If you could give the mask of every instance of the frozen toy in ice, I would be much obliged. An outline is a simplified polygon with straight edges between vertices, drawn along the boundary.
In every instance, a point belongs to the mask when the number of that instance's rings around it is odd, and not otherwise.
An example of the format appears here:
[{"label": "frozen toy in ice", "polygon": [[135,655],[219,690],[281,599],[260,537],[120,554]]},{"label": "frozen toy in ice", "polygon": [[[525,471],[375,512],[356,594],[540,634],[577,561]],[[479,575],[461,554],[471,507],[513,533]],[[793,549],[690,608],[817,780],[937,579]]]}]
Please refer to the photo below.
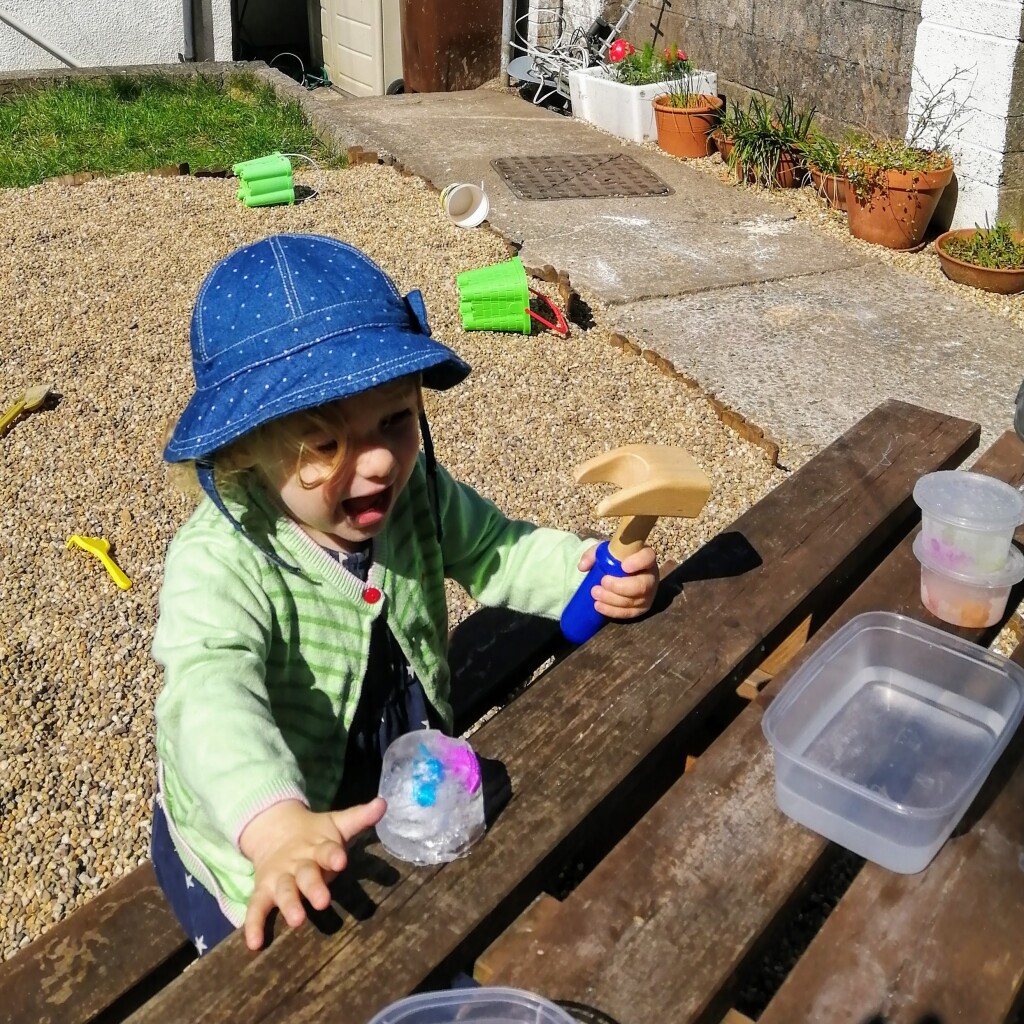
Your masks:
[{"label": "frozen toy in ice", "polygon": [[480,765],[470,745],[463,740],[449,737],[437,730],[420,730],[400,737],[388,747],[384,757],[379,793],[387,802],[387,811],[375,829],[385,850],[398,858],[419,865],[443,863],[461,857],[486,830]]}]

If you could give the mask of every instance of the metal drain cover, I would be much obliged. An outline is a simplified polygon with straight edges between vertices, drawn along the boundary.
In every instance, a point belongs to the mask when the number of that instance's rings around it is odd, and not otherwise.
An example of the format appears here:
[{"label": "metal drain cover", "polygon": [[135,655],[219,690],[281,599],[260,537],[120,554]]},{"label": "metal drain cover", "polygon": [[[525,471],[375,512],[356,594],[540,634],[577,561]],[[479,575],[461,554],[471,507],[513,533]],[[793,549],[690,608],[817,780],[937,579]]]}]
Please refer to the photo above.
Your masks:
[{"label": "metal drain cover", "polygon": [[490,162],[515,195],[522,199],[538,200],[584,198],[653,196],[673,194],[673,189],[655,175],[626,154],[593,154],[589,155],[560,155],[498,158]]}]

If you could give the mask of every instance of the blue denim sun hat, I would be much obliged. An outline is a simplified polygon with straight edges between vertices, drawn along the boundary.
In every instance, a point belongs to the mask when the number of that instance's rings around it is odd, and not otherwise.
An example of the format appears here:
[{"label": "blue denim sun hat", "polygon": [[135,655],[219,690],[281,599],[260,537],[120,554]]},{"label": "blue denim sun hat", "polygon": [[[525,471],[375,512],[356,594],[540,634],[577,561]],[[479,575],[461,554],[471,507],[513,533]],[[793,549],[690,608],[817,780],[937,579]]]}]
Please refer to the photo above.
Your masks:
[{"label": "blue denim sun hat", "polygon": [[424,386],[442,391],[464,380],[471,368],[450,349],[431,339],[422,295],[416,290],[403,297],[388,276],[359,250],[335,239],[312,235],[276,235],[234,251],[214,267],[202,285],[194,307],[190,334],[196,390],[176,425],[163,454],[167,461],[207,460],[212,453],[270,420],[363,392],[394,379],[421,371]]}]

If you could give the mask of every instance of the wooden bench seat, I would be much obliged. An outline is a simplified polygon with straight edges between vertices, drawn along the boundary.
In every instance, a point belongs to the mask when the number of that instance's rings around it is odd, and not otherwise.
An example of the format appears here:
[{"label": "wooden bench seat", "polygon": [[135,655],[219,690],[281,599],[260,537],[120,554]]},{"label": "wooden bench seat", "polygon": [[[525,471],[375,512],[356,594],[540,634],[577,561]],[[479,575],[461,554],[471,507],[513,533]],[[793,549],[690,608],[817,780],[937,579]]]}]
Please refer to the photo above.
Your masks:
[{"label": "wooden bench seat", "polygon": [[[672,574],[663,589],[672,606],[641,624],[608,628],[550,672],[474,735],[480,753],[503,760],[513,777],[514,799],[472,857],[442,869],[415,869],[389,862],[375,843],[358,852],[338,894],[339,927],[281,929],[268,949],[253,956],[236,935],[170,985],[193,956],[146,866],[120,881],[0,967],[0,1020],[109,1024],[127,1017],[139,1021],[314,1020],[365,1022],[376,1010],[455,965],[466,966],[540,891],[545,872],[574,846],[598,834],[609,848],[653,802],[666,767],[675,765],[679,744],[765,657],[812,616],[827,615],[906,529],[914,512],[909,492],[920,473],[957,464],[977,445],[978,428],[961,420],[891,401],[871,414]],[[554,624],[522,617],[499,620],[488,611],[473,616],[452,638],[452,660],[481,678],[480,712],[513,677],[523,680],[548,656],[566,652]]]},{"label": "wooden bench seat", "polygon": [[[0,1021],[12,1024],[112,1024],[123,1019],[181,973],[197,957],[158,886],[149,861],[110,886],[0,966]],[[570,646],[562,637],[556,622],[505,610],[479,608],[450,633],[450,664],[474,697],[463,708],[455,729],[462,731],[529,678],[548,658],[566,653]]]},{"label": "wooden bench seat", "polygon": [[[762,712],[792,672],[783,671],[562,904],[543,896],[477,961],[476,978],[484,983],[519,985],[547,996],[592,1006],[623,1024],[717,1020],[731,1006],[733,981],[768,944],[835,847],[780,813],[775,803],[771,751],[761,731]],[[1012,782],[985,813],[982,827],[945,845],[934,869],[921,876],[899,876],[869,865],[862,871],[758,1024],[795,1024],[800,1021],[921,1023],[934,1010],[939,1021],[1001,1022],[1018,996],[1024,971],[1024,916],[1020,897],[1024,842],[1024,769],[1017,768]],[[918,565],[908,536],[794,658],[792,669],[856,613],[885,608],[921,617]],[[974,467],[1015,484],[1024,480],[1024,445],[1010,432],[999,439]],[[1017,742],[993,777],[1012,769],[1022,745]],[[953,630],[985,644],[996,630]],[[904,914],[877,914],[909,896]],[[953,975],[950,939],[963,953]],[[1021,598],[1018,586],[1009,607]]]},{"label": "wooden bench seat", "polygon": [[132,1015],[132,1021],[320,1021],[365,1023],[378,1009],[456,966],[465,966],[538,894],[545,871],[585,836],[623,834],[646,808],[644,783],[675,762],[680,739],[810,613],[835,607],[906,529],[914,511],[910,495],[916,477],[929,470],[958,464],[977,444],[977,425],[891,401],[873,412],[689,560],[666,581],[672,605],[641,623],[608,628],[547,673],[473,737],[478,752],[504,761],[513,781],[513,800],[469,858],[440,868],[416,869],[389,861],[375,843],[354,858],[347,882],[360,885],[364,912],[357,914],[341,903],[341,924],[328,935],[308,925],[292,932],[278,927],[270,947],[254,957],[235,935]]}]

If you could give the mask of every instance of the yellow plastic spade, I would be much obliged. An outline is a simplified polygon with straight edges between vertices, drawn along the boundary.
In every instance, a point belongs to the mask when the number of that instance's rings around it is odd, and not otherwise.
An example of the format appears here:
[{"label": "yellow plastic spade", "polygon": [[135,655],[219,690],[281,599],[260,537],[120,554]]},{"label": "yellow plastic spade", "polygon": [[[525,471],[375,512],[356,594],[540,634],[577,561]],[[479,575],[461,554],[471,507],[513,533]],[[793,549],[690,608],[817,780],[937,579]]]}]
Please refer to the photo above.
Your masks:
[{"label": "yellow plastic spade", "polygon": [[117,586],[124,591],[131,587],[131,581],[108,554],[110,546],[109,542],[103,538],[95,538],[78,535],[73,535],[68,538],[66,548],[76,546],[92,554],[99,559]]},{"label": "yellow plastic spade", "polygon": [[35,410],[43,403],[50,392],[51,385],[32,387],[26,390],[22,396],[0,416],[0,436],[2,436],[14,421],[23,414]]}]

